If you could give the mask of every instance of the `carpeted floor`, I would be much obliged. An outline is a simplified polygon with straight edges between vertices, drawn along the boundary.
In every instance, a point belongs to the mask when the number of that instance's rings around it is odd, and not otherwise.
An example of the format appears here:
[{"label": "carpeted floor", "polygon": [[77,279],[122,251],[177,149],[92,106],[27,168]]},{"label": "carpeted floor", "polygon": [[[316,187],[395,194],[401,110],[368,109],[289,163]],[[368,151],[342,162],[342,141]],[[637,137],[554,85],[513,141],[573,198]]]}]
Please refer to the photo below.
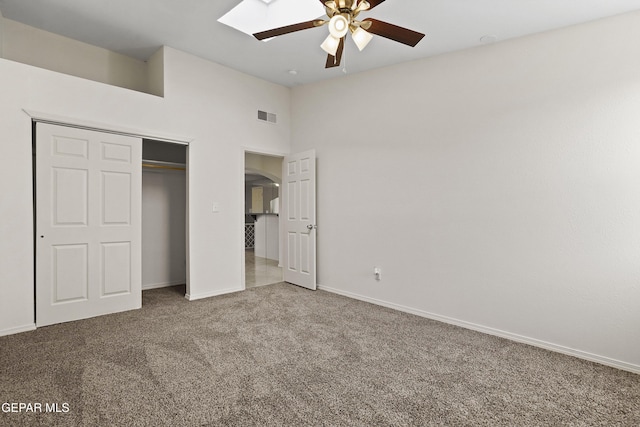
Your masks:
[{"label": "carpeted floor", "polygon": [[[182,296],[184,289],[169,288],[145,291],[142,310],[46,327],[30,332],[0,338],[0,404],[0,425],[128,426],[313,425],[340,426],[404,425],[499,426],[640,426],[640,376],[630,373],[320,291],[314,292],[281,283],[189,303]],[[42,412],[6,413],[10,403],[43,403]],[[58,403],[58,413],[45,413],[45,403]]]}]

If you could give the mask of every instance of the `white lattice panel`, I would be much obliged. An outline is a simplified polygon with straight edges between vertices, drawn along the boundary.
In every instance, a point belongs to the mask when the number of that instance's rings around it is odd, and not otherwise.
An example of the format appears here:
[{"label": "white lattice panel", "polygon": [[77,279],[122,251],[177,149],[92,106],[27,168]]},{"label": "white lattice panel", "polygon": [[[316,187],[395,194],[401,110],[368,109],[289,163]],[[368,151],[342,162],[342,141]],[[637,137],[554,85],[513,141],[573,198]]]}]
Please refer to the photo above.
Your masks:
[{"label": "white lattice panel", "polygon": [[246,249],[250,249],[254,248],[255,244],[255,225],[253,224],[245,224],[245,247]]}]

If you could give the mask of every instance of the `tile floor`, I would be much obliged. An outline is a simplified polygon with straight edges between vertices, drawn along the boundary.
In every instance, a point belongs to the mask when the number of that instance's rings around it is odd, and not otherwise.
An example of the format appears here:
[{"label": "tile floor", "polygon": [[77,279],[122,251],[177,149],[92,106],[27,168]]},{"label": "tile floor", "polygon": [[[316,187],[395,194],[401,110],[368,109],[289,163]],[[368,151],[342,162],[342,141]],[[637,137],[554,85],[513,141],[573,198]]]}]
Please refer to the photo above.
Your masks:
[{"label": "tile floor", "polygon": [[245,250],[245,282],[246,288],[255,287],[274,283],[281,282],[283,278],[282,268],[278,267],[278,261],[268,259],[255,256],[252,249]]}]

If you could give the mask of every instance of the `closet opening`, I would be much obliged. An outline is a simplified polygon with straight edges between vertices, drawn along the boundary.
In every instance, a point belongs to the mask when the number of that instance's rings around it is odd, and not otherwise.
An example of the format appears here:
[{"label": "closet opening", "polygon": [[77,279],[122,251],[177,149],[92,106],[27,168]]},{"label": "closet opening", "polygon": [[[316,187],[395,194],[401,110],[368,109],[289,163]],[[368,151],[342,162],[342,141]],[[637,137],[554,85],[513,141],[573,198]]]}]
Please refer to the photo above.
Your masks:
[{"label": "closet opening", "polygon": [[[167,288],[162,297],[174,295],[184,297],[186,293],[187,273],[186,239],[187,235],[186,205],[187,201],[187,145],[147,139],[143,139],[142,156],[142,285],[143,297],[146,290]],[[143,298],[143,305],[149,299]]]}]

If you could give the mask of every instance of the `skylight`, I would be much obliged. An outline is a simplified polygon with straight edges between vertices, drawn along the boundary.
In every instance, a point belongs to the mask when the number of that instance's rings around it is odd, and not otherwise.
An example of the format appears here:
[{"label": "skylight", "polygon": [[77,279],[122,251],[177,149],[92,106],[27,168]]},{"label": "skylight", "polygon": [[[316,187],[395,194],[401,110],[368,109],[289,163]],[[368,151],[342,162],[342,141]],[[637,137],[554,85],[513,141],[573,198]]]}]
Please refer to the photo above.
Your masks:
[{"label": "skylight", "polygon": [[325,15],[325,11],[322,3],[316,0],[244,0],[218,20],[218,22],[222,23],[249,35],[272,28],[276,28],[301,22],[313,20]]}]

